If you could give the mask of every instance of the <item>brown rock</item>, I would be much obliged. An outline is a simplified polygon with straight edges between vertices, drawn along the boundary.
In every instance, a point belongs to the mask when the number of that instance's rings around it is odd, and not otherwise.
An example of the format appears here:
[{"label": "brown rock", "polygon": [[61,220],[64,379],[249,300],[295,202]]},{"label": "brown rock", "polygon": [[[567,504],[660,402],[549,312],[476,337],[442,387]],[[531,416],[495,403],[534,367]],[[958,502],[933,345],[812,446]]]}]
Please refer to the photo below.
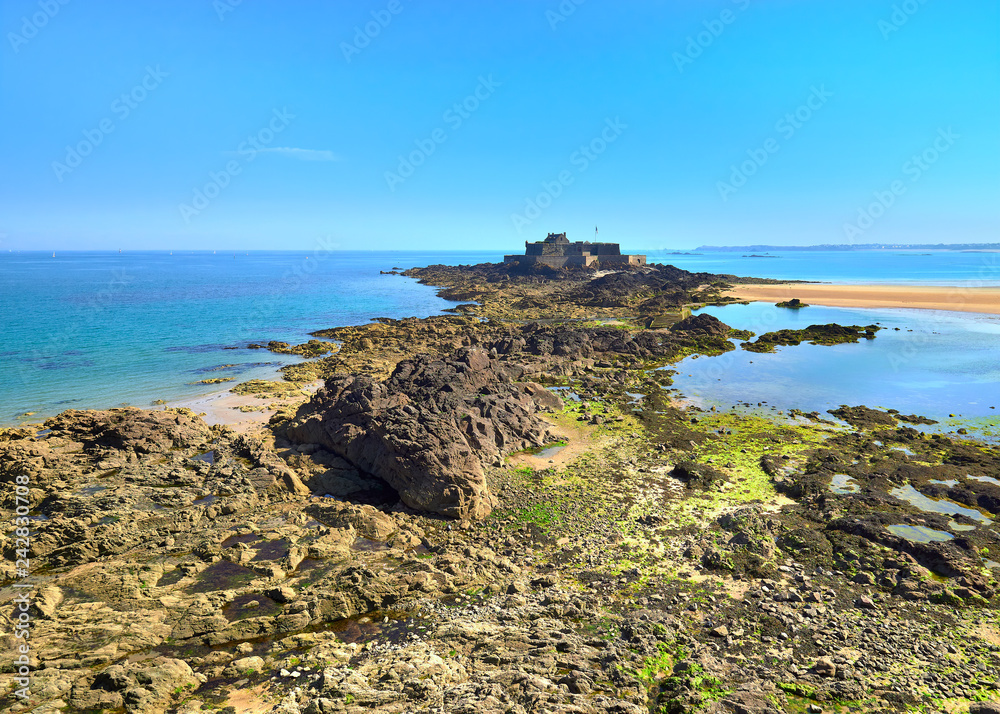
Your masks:
[{"label": "brown rock", "polygon": [[87,450],[101,448],[119,450],[130,449],[138,453],[162,453],[178,448],[191,448],[209,441],[210,433],[206,424],[199,417],[176,411],[148,411],[135,408],[123,408],[104,411],[68,410],[46,421],[45,425],[57,436],[63,436],[82,443]]},{"label": "brown rock", "polygon": [[287,428],[287,437],[295,443],[315,443],[343,459],[363,474],[370,474],[388,483],[409,507],[462,519],[481,519],[491,512],[494,500],[487,487],[482,465],[508,452],[544,443],[548,425],[536,416],[540,402],[550,405],[562,403],[541,387],[516,382],[517,370],[492,359],[483,349],[463,348],[452,359],[439,360],[427,355],[399,363],[390,378],[382,383],[364,375],[331,378]]}]

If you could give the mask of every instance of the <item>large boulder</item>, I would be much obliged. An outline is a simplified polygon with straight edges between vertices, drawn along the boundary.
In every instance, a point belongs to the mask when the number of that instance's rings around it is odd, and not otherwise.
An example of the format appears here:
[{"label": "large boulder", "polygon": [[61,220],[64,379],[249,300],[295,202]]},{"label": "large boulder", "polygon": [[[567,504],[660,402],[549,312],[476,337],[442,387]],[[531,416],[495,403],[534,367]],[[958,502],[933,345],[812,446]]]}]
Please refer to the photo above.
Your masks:
[{"label": "large boulder", "polygon": [[717,318],[706,313],[701,313],[696,315],[691,315],[683,319],[672,325],[670,329],[672,332],[704,335],[725,336],[729,334],[730,327]]},{"label": "large boulder", "polygon": [[560,401],[537,384],[517,382],[518,369],[491,358],[484,350],[466,347],[447,361],[424,355],[400,363],[387,381],[381,383],[364,374],[330,378],[286,428],[287,438],[296,443],[317,444],[347,461],[361,472],[382,479],[397,491],[403,502],[414,509],[462,519],[482,519],[491,512],[494,500],[486,484],[483,465],[509,452],[546,443],[549,426],[536,415],[541,406],[558,406]]},{"label": "large boulder", "polygon": [[55,436],[62,436],[84,444],[86,449],[132,450],[137,453],[160,453],[197,446],[209,442],[211,434],[208,426],[198,417],[188,412],[170,410],[166,411],[152,411],[135,408],[118,408],[104,411],[68,410],[46,421],[45,425]]}]

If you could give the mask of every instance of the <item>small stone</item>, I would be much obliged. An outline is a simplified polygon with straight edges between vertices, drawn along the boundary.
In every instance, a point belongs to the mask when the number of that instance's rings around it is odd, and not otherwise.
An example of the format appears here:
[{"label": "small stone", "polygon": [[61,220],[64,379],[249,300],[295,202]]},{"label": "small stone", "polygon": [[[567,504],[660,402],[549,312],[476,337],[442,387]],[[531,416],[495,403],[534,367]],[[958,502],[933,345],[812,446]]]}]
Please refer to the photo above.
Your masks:
[{"label": "small stone", "polygon": [[817,661],[816,665],[814,666],[814,670],[819,676],[831,678],[836,676],[837,671],[837,667],[831,660],[824,658]]},{"label": "small stone", "polygon": [[869,597],[865,596],[862,596],[855,599],[855,606],[861,609],[873,610],[877,608],[873,600]]}]

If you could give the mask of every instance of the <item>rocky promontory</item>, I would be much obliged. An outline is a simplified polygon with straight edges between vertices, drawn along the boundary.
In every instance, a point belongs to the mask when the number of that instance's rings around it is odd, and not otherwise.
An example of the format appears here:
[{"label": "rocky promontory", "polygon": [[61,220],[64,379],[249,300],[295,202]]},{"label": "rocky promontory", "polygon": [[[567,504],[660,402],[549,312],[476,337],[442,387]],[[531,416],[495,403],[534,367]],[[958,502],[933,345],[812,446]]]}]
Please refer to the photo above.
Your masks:
[{"label": "rocky promontory", "polygon": [[[418,711],[521,714],[529,712],[771,714],[782,712],[992,712],[1000,699],[1000,623],[998,619],[1000,452],[994,444],[913,413],[847,404],[826,415],[702,408],[679,401],[670,381],[675,363],[687,356],[710,359],[754,338],[692,308],[715,300],[736,279],[657,266],[606,274],[490,266],[434,267],[409,272],[464,302],[456,314],[320,330],[312,346],[268,345],[313,358],[285,370],[286,382],[246,383],[236,390],[297,398],[255,433],[237,433],[184,409],[67,411],[42,423],[0,430],[0,507],[14,514],[17,484],[29,490],[30,576],[17,574],[19,544],[12,530],[1,532],[4,621],[16,610],[14,583],[30,583],[31,698],[25,703],[7,688],[0,705],[11,712],[199,712],[309,714]],[[874,328],[820,324],[805,331],[767,333],[750,345],[847,344],[876,334]],[[295,385],[318,377],[325,385],[309,397]]]}]

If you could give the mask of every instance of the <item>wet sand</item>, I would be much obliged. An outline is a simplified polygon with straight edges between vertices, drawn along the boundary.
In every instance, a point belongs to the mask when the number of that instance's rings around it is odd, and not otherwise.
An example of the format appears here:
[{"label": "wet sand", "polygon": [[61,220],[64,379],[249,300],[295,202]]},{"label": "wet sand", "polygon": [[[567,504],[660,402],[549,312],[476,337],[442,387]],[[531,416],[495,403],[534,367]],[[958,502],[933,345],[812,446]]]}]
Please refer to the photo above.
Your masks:
[{"label": "wet sand", "polygon": [[[243,433],[268,422],[275,410],[267,407],[274,404],[287,404],[304,400],[308,397],[304,392],[300,398],[286,398],[282,399],[273,397],[259,398],[251,396],[236,395],[227,390],[190,399],[168,403],[165,407],[187,407],[197,414],[204,414],[203,419],[208,425],[222,424],[232,428],[239,433]],[[322,379],[303,385],[302,390],[310,395],[323,385]],[[240,411],[240,406],[263,407],[261,411]]]},{"label": "wet sand", "polygon": [[800,284],[777,285],[740,285],[725,294],[738,298],[753,301],[779,302],[797,298],[808,304],[841,307],[876,308],[909,308],[993,314],[1000,314],[1000,287],[960,287],[938,286]]}]

